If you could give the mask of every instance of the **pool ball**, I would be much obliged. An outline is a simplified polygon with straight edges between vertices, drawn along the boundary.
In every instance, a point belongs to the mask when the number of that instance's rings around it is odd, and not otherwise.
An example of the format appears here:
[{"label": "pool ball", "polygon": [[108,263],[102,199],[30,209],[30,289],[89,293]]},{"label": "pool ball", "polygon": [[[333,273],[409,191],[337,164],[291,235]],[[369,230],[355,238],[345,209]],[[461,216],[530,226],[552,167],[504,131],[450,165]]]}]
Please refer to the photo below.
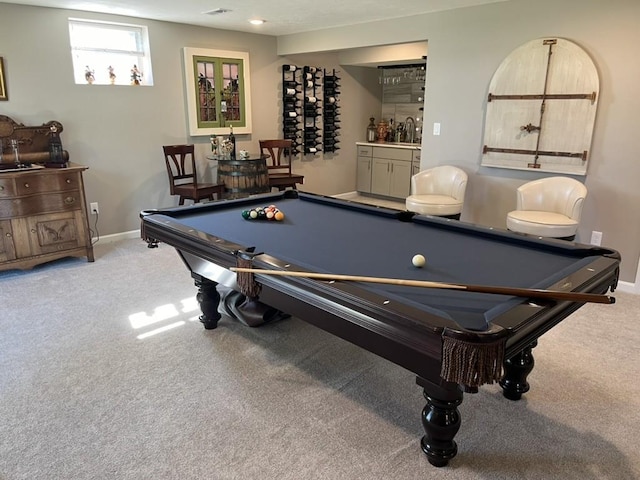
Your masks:
[{"label": "pool ball", "polygon": [[412,264],[416,267],[420,268],[424,266],[426,264],[426,260],[424,256],[420,254],[417,254],[413,256],[412,260]]}]

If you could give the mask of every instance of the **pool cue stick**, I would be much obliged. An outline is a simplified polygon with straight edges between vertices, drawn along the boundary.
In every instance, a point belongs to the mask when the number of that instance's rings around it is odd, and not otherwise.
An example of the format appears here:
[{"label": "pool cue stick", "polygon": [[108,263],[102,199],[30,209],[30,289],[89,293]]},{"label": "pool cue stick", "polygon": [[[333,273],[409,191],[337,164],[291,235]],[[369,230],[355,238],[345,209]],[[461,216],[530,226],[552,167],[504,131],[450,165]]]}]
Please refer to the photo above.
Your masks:
[{"label": "pool cue stick", "polygon": [[413,280],[363,276],[294,271],[269,270],[248,268],[232,267],[230,271],[267,275],[301,277],[314,279],[389,284],[396,285],[438,289],[459,290],[477,293],[497,294],[533,298],[551,299],[576,302],[610,304],[615,303],[615,298],[606,295],[574,292],[565,292],[548,290],[508,287],[473,285]]}]

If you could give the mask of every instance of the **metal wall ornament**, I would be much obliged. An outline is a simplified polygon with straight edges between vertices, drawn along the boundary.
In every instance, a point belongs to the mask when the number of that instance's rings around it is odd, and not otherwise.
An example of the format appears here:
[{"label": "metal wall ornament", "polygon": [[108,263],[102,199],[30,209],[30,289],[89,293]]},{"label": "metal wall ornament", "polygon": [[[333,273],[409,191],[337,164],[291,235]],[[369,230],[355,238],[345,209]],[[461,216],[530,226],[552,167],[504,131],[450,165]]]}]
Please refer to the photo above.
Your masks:
[{"label": "metal wall ornament", "polygon": [[582,48],[570,41],[558,38],[545,38],[529,42],[514,50],[500,65],[492,78],[487,99],[482,166],[581,175],[586,175],[596,114],[599,88],[599,78],[594,62]]},{"label": "metal wall ornament", "polygon": [[5,76],[4,69],[3,57],[0,57],[0,101],[6,101],[8,100],[8,96],[6,86]]}]

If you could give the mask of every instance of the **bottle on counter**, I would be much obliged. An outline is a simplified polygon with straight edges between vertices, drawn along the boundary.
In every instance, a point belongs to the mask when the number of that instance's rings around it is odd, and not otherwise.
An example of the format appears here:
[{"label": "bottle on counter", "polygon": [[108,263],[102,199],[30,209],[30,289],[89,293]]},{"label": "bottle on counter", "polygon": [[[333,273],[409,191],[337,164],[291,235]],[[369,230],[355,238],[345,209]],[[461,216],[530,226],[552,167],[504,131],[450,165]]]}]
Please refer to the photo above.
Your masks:
[{"label": "bottle on counter", "polygon": [[375,142],[377,137],[376,131],[377,129],[375,123],[375,119],[374,117],[370,117],[370,121],[368,127],[367,125],[366,140],[368,142]]},{"label": "bottle on counter", "polygon": [[377,130],[377,142],[380,143],[385,143],[386,141],[387,136],[388,132],[388,124],[383,120],[382,120],[378,123]]},{"label": "bottle on counter", "polygon": [[230,126],[230,131],[229,140],[231,145],[230,156],[231,160],[235,160],[236,158],[236,141],[235,137],[233,133],[233,126]]},{"label": "bottle on counter", "polygon": [[395,132],[396,130],[394,126],[394,119],[390,117],[388,124],[387,134],[386,139],[387,142],[394,142],[395,140]]}]

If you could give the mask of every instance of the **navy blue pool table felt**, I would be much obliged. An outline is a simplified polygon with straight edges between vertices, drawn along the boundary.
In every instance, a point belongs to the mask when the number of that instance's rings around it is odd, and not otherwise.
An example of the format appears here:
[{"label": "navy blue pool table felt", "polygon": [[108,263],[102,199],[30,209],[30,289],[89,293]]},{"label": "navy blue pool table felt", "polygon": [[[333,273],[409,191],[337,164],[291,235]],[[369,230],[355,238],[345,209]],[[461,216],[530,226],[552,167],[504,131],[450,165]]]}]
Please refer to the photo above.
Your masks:
[{"label": "navy blue pool table felt", "polygon": [[[507,237],[503,243],[492,237],[475,236],[471,244],[467,232],[453,228],[423,228],[434,224],[432,219],[415,219],[410,222],[389,221],[399,212],[371,207],[372,215],[362,215],[362,209],[334,208],[328,203],[316,204],[318,208],[309,208],[311,202],[285,198],[277,200],[279,207],[288,213],[282,222],[246,222],[238,213],[238,208],[219,209],[213,218],[206,209],[180,218],[184,225],[240,245],[252,244],[257,252],[263,252],[311,271],[326,273],[398,278],[459,284],[500,285],[522,288],[545,289],[593,261],[589,256],[576,261],[576,255],[560,250],[530,258],[535,254],[528,245],[511,242]],[[459,292],[421,290],[394,285],[366,285],[362,288],[378,291],[381,295],[404,302],[456,322],[464,328],[481,331],[487,328],[492,319],[520,303],[522,299],[501,295],[466,292],[462,301]],[[411,263],[411,258],[417,251],[427,258],[427,266],[418,270]]]}]

